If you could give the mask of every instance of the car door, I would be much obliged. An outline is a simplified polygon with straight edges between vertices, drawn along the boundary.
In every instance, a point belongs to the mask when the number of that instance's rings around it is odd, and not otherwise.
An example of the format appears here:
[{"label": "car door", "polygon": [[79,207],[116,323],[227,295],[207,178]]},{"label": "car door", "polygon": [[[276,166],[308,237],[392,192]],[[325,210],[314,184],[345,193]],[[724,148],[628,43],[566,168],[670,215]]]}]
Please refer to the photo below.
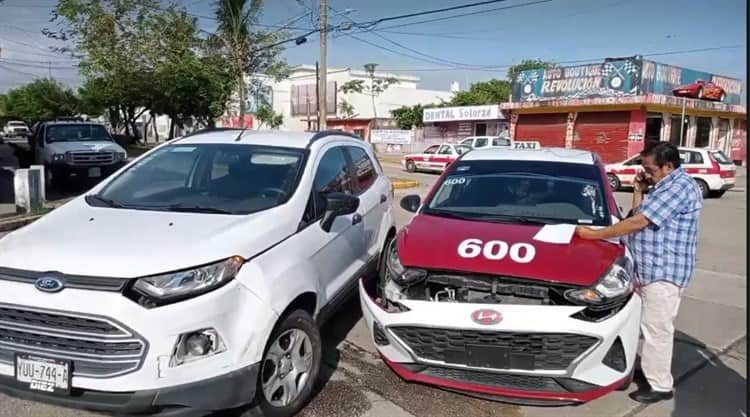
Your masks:
[{"label": "car door", "polygon": [[415,163],[418,168],[423,168],[427,169],[431,168],[431,160],[435,155],[439,149],[439,145],[433,145],[424,150],[422,154],[417,158],[415,158]]},{"label": "car door", "polygon": [[359,255],[366,263],[379,252],[380,248],[378,247],[380,228],[384,215],[390,204],[388,200],[389,188],[387,180],[377,169],[374,162],[374,156],[363,147],[354,145],[345,147],[352,162],[355,191],[360,200],[360,204],[357,213],[361,215],[363,219],[364,231],[363,235],[364,249]]},{"label": "car door", "polygon": [[431,159],[431,168],[440,170],[444,169],[447,165],[451,163],[452,157],[455,153],[452,146],[448,144],[445,144],[440,147],[436,156]]},{"label": "car door", "polygon": [[329,145],[321,150],[320,156],[315,164],[315,174],[311,191],[301,225],[302,229],[298,235],[302,247],[310,248],[310,264],[316,268],[325,292],[326,302],[335,296],[362,267],[364,263],[357,255],[357,251],[361,252],[364,245],[362,236],[364,226],[358,213],[336,217],[329,232],[324,231],[319,223],[325,212],[325,194],[333,192],[354,193],[354,184],[348,157],[342,145]]}]

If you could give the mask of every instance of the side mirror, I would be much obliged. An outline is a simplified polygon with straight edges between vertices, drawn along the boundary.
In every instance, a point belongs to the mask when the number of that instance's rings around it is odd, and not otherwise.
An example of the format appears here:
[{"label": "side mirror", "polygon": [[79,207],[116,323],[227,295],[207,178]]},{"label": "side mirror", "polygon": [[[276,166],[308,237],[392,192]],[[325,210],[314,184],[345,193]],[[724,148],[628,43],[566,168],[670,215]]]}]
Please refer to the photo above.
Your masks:
[{"label": "side mirror", "polygon": [[358,209],[360,201],[358,197],[340,192],[332,192],[324,195],[325,201],[325,213],[321,222],[322,229],[326,232],[330,232],[334,221],[336,217],[353,213]]},{"label": "side mirror", "polygon": [[400,202],[400,206],[405,210],[415,213],[419,208],[421,204],[421,199],[419,195],[411,194],[413,195],[408,195],[402,198]]}]

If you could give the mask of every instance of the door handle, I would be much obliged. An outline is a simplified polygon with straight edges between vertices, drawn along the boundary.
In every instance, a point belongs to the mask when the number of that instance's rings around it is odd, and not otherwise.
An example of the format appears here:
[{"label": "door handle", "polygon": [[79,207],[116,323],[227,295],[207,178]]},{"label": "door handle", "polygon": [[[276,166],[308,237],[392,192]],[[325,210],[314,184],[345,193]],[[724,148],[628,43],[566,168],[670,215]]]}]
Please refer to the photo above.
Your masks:
[{"label": "door handle", "polygon": [[380,203],[385,203],[387,200],[387,196],[383,194],[380,197]]},{"label": "door handle", "polygon": [[361,215],[357,213],[356,212],[353,216],[352,221],[352,225],[355,225],[362,222],[363,219]]}]

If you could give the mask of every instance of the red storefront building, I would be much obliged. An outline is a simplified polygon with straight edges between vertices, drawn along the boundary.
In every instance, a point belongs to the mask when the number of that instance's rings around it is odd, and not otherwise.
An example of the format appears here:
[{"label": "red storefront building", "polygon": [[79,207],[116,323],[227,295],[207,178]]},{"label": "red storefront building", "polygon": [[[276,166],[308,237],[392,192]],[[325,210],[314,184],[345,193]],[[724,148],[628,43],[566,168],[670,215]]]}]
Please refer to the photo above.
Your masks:
[{"label": "red storefront building", "polygon": [[[648,141],[668,141],[677,145],[720,149],[737,163],[746,163],[746,108],[740,105],[741,81],[727,77],[666,65],[631,57],[607,60],[601,64],[523,71],[514,82],[511,102],[501,104],[501,109],[510,112],[510,135],[516,140],[538,140],[542,145],[594,150],[607,162],[621,161],[642,150]],[[681,95],[691,95],[696,98],[674,96],[674,89]]]}]

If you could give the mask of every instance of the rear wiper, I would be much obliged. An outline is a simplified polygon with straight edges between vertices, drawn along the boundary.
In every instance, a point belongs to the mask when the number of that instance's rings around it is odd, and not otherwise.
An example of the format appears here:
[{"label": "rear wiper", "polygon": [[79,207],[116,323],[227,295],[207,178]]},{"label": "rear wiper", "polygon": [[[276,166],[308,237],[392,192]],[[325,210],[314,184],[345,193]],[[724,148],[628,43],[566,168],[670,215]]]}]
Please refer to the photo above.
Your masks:
[{"label": "rear wiper", "polygon": [[216,208],[212,207],[194,206],[189,206],[179,204],[170,206],[166,208],[168,211],[181,212],[208,213],[219,214],[235,214],[234,212],[226,210]]},{"label": "rear wiper", "polygon": [[111,199],[103,197],[97,194],[93,194],[85,196],[85,200],[89,203],[93,200],[104,204],[109,207],[116,208],[126,208],[126,206],[121,203]]}]

